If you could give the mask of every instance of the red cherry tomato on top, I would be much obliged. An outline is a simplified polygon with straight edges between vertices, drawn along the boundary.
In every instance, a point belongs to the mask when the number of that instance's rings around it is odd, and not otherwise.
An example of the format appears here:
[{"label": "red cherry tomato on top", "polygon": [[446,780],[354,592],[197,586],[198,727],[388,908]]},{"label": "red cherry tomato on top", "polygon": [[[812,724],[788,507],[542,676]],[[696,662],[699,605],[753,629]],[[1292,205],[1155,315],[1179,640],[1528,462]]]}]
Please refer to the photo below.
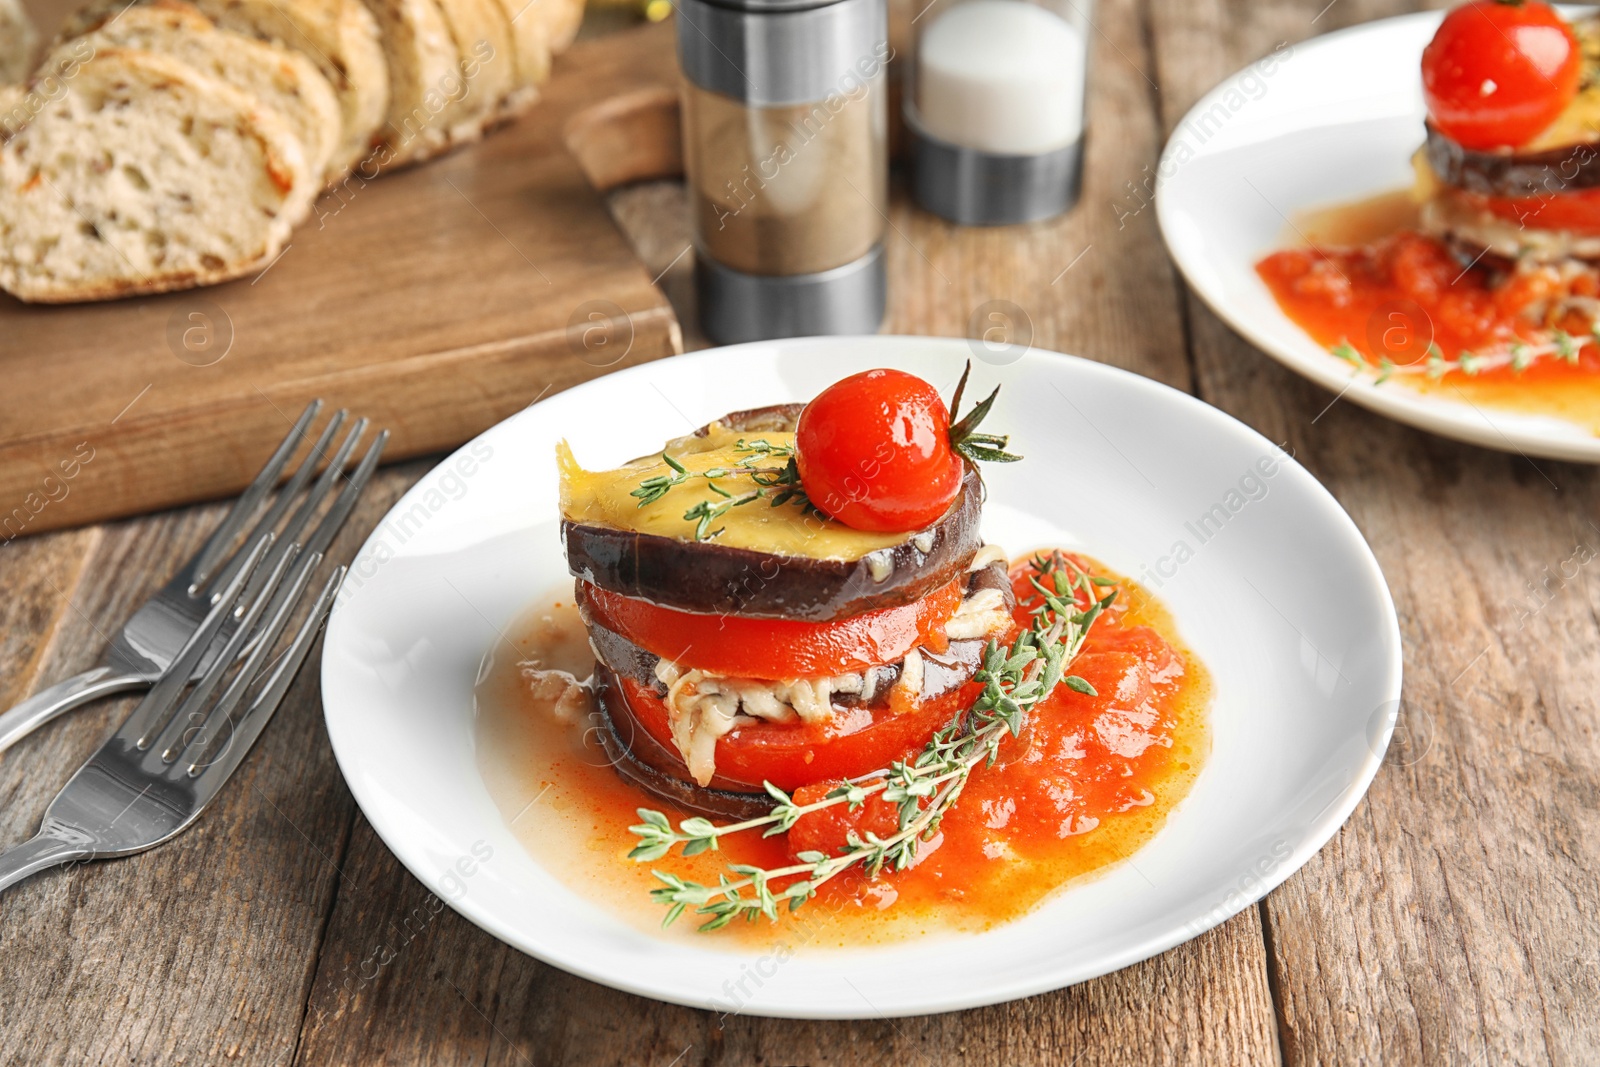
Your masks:
[{"label": "red cherry tomato on top", "polygon": [[1581,64],[1580,46],[1572,30],[1551,7],[1539,0],[1516,2],[1474,0],[1449,12],[1424,52],[1422,62],[1423,87],[1429,113],[1437,129],[1467,149],[1482,150],[1525,144],[1547,127],[1576,96]]},{"label": "red cherry tomato on top", "polygon": [[964,471],[963,461],[950,444],[950,414],[935,388],[913,374],[879,368],[853,375],[830,386],[804,407],[797,426],[797,460],[802,484],[811,502],[834,519],[860,530],[894,532],[922,529],[942,516],[958,495]]}]

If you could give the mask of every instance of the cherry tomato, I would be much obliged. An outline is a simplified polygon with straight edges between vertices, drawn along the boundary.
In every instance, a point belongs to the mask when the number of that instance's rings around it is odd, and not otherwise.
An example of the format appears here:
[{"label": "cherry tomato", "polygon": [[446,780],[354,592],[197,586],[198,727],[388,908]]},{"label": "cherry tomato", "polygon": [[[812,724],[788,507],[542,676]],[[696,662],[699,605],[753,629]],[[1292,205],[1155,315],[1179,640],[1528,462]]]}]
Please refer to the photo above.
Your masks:
[{"label": "cherry tomato", "polygon": [[772,679],[830,676],[899,661],[912,648],[923,644],[940,652],[945,644],[943,628],[960,605],[965,575],[917,601],[825,623],[689,613],[584,584],[582,598],[598,623],[656,655],[693,667],[726,676]]},{"label": "cherry tomato", "polygon": [[[940,697],[922,703],[900,715],[888,709],[853,708],[836,714],[823,724],[758,722],[738,728],[718,740],[715,749],[716,776],[711,783],[712,788],[759,791],[764,780],[789,791],[814,782],[858,777],[889,766],[891,762],[921,749],[932,735],[973,703],[982,688],[970,683]],[[629,678],[620,681],[624,699],[638,726],[670,751],[676,753],[666,706],[653,690]],[[677,774],[688,776],[679,763]],[[626,737],[627,725],[617,724]]]},{"label": "cherry tomato", "polygon": [[856,529],[881,532],[917,531],[941,518],[958,495],[964,471],[963,461],[950,445],[950,412],[933,386],[912,374],[879,368],[852,375],[827,388],[806,406],[797,424],[797,460],[802,483],[811,502],[829,516]]},{"label": "cherry tomato", "polygon": [[1581,64],[1580,48],[1572,30],[1549,5],[1535,0],[1516,2],[1474,0],[1449,12],[1424,52],[1422,63],[1424,94],[1432,121],[1440,131],[1468,149],[1483,150],[1525,144],[1547,127],[1576,96]]}]

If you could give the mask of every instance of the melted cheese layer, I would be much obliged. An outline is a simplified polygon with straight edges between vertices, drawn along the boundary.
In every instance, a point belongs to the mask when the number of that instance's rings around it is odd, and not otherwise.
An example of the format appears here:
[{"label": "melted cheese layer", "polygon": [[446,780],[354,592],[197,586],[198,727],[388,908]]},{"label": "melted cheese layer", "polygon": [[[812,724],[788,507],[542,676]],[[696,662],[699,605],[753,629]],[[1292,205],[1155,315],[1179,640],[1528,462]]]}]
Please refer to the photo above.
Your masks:
[{"label": "melted cheese layer", "polygon": [[[556,447],[561,482],[560,507],[564,518],[571,521],[694,542],[697,520],[683,518],[685,513],[701,502],[716,506],[728,500],[711,489],[706,478],[694,478],[673,487],[657,501],[641,507],[639,499],[630,495],[645,479],[675,475],[660,454],[636,460],[610,471],[590,471],[579,465],[566,441]],[[730,509],[709,524],[716,544],[789,556],[850,562],[910,539],[907,533],[883,534],[857,530],[810,512],[793,502],[774,507],[765,497]],[[740,441],[792,447],[795,434],[769,431],[737,432],[715,423],[707,437],[682,437],[668,443],[665,451],[690,472],[700,473],[721,468],[730,472],[715,483],[736,498],[759,487],[750,474],[738,472],[738,465],[750,461],[753,453],[737,448]],[[775,457],[754,462],[762,468],[783,468],[788,459]]]}]

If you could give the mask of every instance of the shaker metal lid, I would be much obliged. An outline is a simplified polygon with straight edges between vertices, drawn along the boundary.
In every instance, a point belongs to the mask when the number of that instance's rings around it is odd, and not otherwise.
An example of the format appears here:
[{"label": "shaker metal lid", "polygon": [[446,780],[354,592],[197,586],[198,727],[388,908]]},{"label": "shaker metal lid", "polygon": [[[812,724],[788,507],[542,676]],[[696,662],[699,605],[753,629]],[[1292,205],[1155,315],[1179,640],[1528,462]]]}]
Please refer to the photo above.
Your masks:
[{"label": "shaker metal lid", "polygon": [[850,95],[883,71],[888,58],[886,0],[724,0],[679,0],[676,13],[679,56],[685,76],[695,85],[758,106],[778,106],[816,102],[839,94]]}]

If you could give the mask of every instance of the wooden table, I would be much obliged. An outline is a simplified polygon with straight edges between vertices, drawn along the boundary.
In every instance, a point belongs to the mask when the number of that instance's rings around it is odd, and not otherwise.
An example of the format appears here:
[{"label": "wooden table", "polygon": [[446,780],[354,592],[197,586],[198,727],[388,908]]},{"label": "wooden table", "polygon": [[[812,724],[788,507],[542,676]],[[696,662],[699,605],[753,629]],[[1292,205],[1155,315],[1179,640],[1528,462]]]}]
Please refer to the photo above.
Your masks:
[{"label": "wooden table", "polygon": [[[402,870],[362,818],[338,773],[322,727],[315,671],[306,672],[233,785],[190,833],[151,854],[41,876],[0,900],[0,1059],[20,1063],[180,1063],[805,1064],[1391,1063],[1600,1063],[1600,593],[1590,566],[1600,548],[1595,471],[1457,445],[1382,420],[1296,378],[1237,338],[1183,288],[1161,246],[1147,190],[1163,137],[1209,85],[1275,46],[1403,9],[1386,0],[1105,0],[1098,9],[1088,174],[1081,206],[1064,220],[1027,229],[957,231],[896,202],[891,218],[892,332],[962,335],[988,300],[1022,308],[1038,346],[1086,354],[1193,392],[1287,445],[1346,507],[1372,544],[1394,591],[1406,647],[1406,698],[1394,744],[1367,797],[1332,841],[1285,885],[1214,930],[1155,959],[1070,989],[992,1008],[915,1020],[814,1023],[714,1017],[617,993],[540,964],[478,931]],[[10,542],[0,553],[0,699],[8,703],[91,662],[108,633],[201,539],[220,509],[210,506]],[[77,713],[0,757],[0,841],[30,835],[53,791],[129,705],[120,701]],[[685,205],[677,187],[662,184],[618,193],[613,207],[682,308],[688,298]],[[333,551],[348,556],[427,462],[384,470]]]}]

